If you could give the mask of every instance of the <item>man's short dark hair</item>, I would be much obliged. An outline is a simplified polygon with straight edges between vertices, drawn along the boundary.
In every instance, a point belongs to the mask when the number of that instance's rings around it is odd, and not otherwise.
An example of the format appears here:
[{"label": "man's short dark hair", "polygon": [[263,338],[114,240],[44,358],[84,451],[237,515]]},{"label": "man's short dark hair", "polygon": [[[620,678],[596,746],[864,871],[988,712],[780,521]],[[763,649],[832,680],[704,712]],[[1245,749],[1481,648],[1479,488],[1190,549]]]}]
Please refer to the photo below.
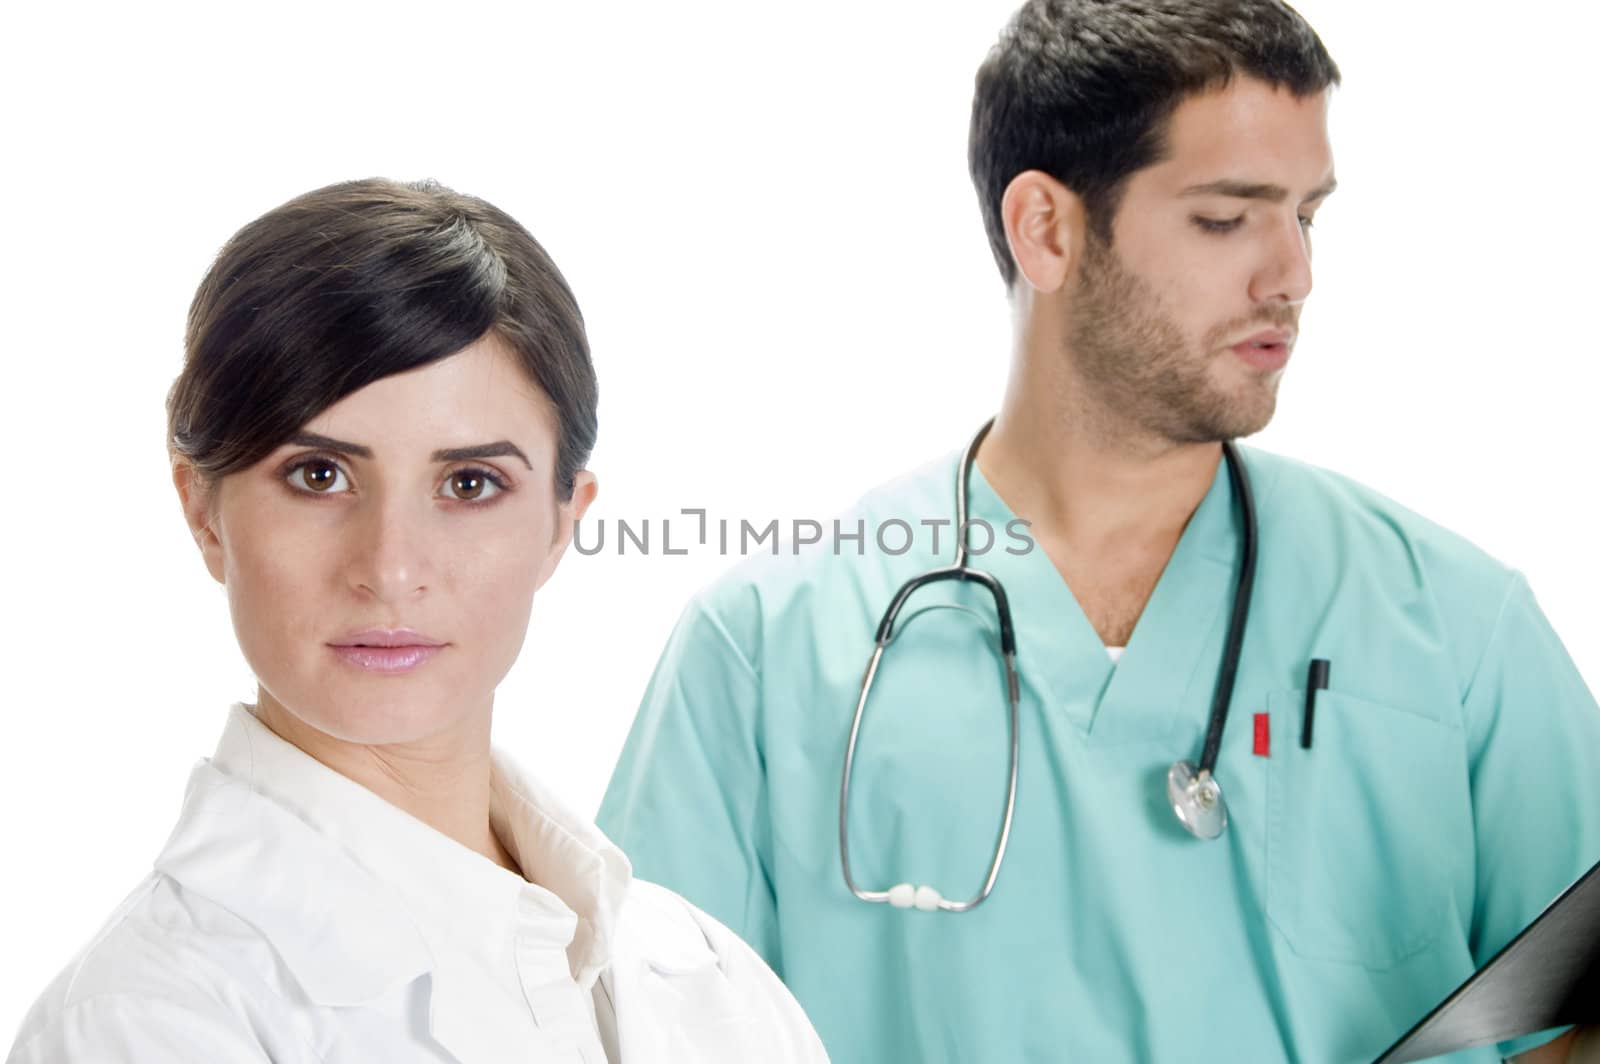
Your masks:
[{"label": "man's short dark hair", "polygon": [[1084,203],[1092,235],[1109,245],[1113,220],[1128,177],[1163,158],[1168,118],[1191,95],[1224,86],[1242,73],[1305,98],[1339,82],[1339,70],[1309,23],[1282,0],[1028,0],[1013,18],[977,73],[969,142],[969,162],[992,252],[1008,287],[1017,277],[1001,217],[1001,201],[1011,180],[1028,169],[1046,172],[1076,193]]},{"label": "man's short dark hair", "polygon": [[321,411],[372,382],[436,362],[491,334],[507,347],[551,403],[558,422],[556,494],[567,500],[596,440],[597,386],[583,321],[575,298],[553,261],[528,231],[496,206],[435,183],[369,179],[332,185],[294,198],[244,227],[224,246],[193,298],[186,335],[184,368],[168,396],[169,446],[210,482],[248,467],[272,452]]}]

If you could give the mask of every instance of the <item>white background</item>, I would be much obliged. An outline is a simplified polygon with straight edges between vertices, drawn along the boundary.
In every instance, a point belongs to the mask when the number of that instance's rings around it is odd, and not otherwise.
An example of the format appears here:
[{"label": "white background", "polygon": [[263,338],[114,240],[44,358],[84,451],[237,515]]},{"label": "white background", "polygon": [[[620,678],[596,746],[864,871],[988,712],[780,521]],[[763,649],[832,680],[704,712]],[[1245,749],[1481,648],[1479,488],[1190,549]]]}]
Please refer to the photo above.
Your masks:
[{"label": "white background", "polygon": [[[959,446],[998,402],[1008,359],[1008,316],[963,163],[972,76],[1012,1],[739,3],[532,4],[462,13],[460,5],[217,5],[181,10],[30,5],[0,30],[4,225],[4,536],[0,932],[0,1047],[34,996],[145,873],[177,814],[189,766],[212,749],[228,702],[253,695],[224,607],[184,528],[166,476],[163,395],[179,366],[183,313],[212,254],[237,227],[293,195],[341,178],[432,176],[503,206],[544,241],[574,287],[588,319],[602,390],[596,518],[659,519],[699,505],[715,518],[828,517],[876,482]],[[1495,3],[1303,0],[1346,76],[1332,119],[1341,188],[1319,217],[1317,287],[1274,425],[1255,442],[1364,479],[1524,570],[1592,687],[1600,684],[1600,620],[1594,547],[1595,425],[1593,78],[1594,7],[1565,0]],[[528,646],[498,697],[497,738],[583,810],[595,808],[655,657],[687,596],[729,563],[713,553],[616,557],[571,557],[537,604]]]}]

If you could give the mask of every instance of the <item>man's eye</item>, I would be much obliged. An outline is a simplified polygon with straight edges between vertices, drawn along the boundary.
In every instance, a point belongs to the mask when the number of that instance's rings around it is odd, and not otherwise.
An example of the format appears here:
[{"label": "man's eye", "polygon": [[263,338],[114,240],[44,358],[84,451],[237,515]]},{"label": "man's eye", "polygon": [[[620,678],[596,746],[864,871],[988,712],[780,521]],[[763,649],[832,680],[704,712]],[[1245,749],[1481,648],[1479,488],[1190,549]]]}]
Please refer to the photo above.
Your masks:
[{"label": "man's eye", "polygon": [[1309,216],[1300,216],[1299,221],[1302,228],[1306,230],[1311,230],[1314,226],[1314,219]]},{"label": "man's eye", "polygon": [[1243,215],[1228,219],[1217,219],[1197,215],[1192,217],[1193,223],[1203,231],[1209,233],[1227,233],[1236,229],[1243,223]]},{"label": "man's eye", "polygon": [[310,494],[332,494],[349,490],[348,478],[338,465],[326,459],[313,458],[296,464],[287,472],[286,481],[293,490]]},{"label": "man's eye", "polygon": [[505,485],[499,477],[487,470],[473,468],[460,470],[447,477],[440,491],[448,497],[462,501],[479,502],[495,496],[505,489]]}]

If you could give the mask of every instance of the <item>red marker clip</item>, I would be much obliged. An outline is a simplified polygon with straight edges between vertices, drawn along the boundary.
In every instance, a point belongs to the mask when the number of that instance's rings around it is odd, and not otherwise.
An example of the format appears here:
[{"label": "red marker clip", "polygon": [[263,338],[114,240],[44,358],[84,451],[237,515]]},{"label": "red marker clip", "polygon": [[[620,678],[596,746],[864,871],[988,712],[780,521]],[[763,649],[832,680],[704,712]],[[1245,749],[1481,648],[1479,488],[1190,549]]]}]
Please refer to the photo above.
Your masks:
[{"label": "red marker clip", "polygon": [[1265,757],[1270,756],[1270,718],[1268,713],[1255,713],[1254,718],[1254,755]]}]

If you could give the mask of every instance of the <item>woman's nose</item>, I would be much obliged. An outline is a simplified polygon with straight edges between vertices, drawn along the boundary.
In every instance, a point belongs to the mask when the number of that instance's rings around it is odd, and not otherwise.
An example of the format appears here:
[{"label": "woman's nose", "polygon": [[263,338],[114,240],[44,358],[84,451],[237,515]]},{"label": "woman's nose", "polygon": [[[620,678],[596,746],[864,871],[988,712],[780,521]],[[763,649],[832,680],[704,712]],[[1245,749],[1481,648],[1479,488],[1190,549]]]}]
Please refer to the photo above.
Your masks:
[{"label": "woman's nose", "polygon": [[430,512],[426,503],[416,505],[405,500],[376,498],[357,516],[348,548],[348,581],[351,587],[385,602],[394,603],[406,601],[426,591],[432,578],[428,529]]}]

